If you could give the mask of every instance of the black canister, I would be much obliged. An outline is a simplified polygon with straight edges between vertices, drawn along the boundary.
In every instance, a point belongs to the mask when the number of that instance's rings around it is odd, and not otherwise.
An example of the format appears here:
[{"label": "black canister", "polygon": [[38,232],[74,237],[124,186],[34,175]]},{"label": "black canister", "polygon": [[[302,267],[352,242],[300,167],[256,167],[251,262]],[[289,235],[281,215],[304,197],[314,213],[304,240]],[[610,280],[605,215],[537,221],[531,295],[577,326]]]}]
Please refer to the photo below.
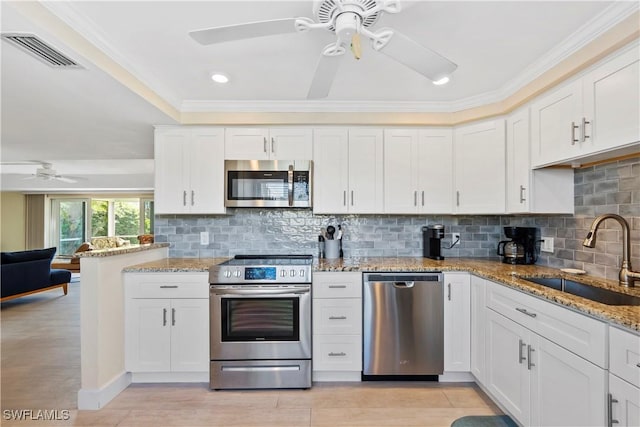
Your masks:
[{"label": "black canister", "polygon": [[441,241],[444,237],[445,232],[443,224],[433,224],[428,226],[422,227],[423,237],[423,257],[438,260],[444,260],[444,258],[441,254]]}]

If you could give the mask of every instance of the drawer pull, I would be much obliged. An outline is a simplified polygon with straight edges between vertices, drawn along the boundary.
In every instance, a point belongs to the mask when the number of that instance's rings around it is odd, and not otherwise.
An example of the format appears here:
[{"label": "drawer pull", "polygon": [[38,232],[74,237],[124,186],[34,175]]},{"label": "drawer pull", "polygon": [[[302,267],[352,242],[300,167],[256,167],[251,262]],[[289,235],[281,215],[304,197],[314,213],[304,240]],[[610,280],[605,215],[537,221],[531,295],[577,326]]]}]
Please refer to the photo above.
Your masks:
[{"label": "drawer pull", "polygon": [[523,308],[516,308],[517,311],[522,313],[533,318],[537,317],[537,314],[535,313],[530,312]]},{"label": "drawer pull", "polygon": [[327,356],[334,357],[341,357],[346,356],[346,353],[342,352],[337,353],[331,352],[327,354],[329,355]]},{"label": "drawer pull", "polygon": [[161,285],[160,287],[161,289],[178,288],[178,285]]},{"label": "drawer pull", "polygon": [[345,320],[348,318],[345,316],[331,316],[330,315],[329,320]]},{"label": "drawer pull", "polygon": [[640,363],[638,363],[637,362],[636,367],[640,368]]},{"label": "drawer pull", "polygon": [[332,289],[345,288],[346,288],[346,285],[329,285],[328,287]]}]

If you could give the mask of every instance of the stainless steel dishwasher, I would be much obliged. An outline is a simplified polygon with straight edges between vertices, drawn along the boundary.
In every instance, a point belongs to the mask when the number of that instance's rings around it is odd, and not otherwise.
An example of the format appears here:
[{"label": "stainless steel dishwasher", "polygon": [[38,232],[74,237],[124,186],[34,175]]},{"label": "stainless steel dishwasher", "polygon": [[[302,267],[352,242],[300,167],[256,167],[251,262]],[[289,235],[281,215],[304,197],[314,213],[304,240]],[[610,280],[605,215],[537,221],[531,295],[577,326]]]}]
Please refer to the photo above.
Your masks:
[{"label": "stainless steel dishwasher", "polygon": [[444,337],[443,324],[444,320],[443,275],[438,273],[365,273],[363,277],[363,372],[362,376],[364,380],[387,379],[437,379],[436,375],[443,374],[444,358]]}]

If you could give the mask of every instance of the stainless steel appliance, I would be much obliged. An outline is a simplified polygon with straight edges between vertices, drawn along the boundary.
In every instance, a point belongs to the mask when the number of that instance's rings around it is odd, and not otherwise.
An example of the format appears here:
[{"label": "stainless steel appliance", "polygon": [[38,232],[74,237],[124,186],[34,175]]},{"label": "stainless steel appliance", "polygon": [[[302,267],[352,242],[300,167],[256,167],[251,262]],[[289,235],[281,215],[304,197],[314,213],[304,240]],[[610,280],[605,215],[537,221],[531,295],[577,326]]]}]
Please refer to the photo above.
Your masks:
[{"label": "stainless steel appliance", "polygon": [[391,379],[437,379],[437,375],[442,374],[444,367],[444,314],[443,275],[439,272],[434,273],[364,273],[363,350],[364,361],[363,368],[363,379]]},{"label": "stainless steel appliance", "polygon": [[497,250],[497,255],[502,256],[502,262],[510,264],[534,264],[537,260],[539,250],[538,245],[540,241],[537,235],[537,228],[533,227],[504,227],[505,236],[511,240],[500,241]]},{"label": "stainless steel appliance", "polygon": [[303,208],[312,206],[312,161],[277,160],[273,161],[255,160],[225,160],[225,206],[230,207],[295,207]]},{"label": "stainless steel appliance", "polygon": [[210,268],[210,389],[291,388],[311,388],[311,255],[238,255],[233,259]]},{"label": "stainless steel appliance", "polygon": [[444,260],[444,258],[441,254],[441,241],[444,237],[444,225],[440,224],[431,224],[433,225],[426,226],[422,228],[423,236],[423,257],[438,260]]}]

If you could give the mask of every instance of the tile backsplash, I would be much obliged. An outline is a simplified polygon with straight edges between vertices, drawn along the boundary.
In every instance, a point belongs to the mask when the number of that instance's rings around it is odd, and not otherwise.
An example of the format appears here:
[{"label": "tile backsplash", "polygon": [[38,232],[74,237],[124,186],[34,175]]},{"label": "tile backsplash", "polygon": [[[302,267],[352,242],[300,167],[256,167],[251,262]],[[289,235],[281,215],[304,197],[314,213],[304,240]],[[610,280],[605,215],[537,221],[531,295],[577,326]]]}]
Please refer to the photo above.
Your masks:
[{"label": "tile backsplash", "polygon": [[[560,267],[581,268],[598,277],[617,278],[622,252],[621,228],[615,221],[607,220],[598,234],[596,249],[583,248],[582,242],[594,217],[602,213],[616,213],[626,218],[631,227],[632,265],[640,268],[640,157],[576,170],[574,174],[575,186],[575,215],[479,215],[475,216],[433,215],[315,215],[308,209],[228,209],[225,216],[157,215],[155,219],[155,241],[170,243],[169,256],[181,258],[226,257],[241,253],[303,253],[317,255],[320,230],[330,225],[342,224],[344,231],[343,247],[345,257],[363,256],[422,257],[422,226],[439,222],[445,225],[444,248],[451,244],[451,232],[461,233],[461,242],[450,249],[443,249],[444,257],[495,257],[498,241],[505,239],[501,228],[505,226],[534,226],[539,228],[542,236],[554,238],[554,253],[541,253],[538,264]],[[207,245],[200,245],[200,232],[209,232],[211,242]]]}]

